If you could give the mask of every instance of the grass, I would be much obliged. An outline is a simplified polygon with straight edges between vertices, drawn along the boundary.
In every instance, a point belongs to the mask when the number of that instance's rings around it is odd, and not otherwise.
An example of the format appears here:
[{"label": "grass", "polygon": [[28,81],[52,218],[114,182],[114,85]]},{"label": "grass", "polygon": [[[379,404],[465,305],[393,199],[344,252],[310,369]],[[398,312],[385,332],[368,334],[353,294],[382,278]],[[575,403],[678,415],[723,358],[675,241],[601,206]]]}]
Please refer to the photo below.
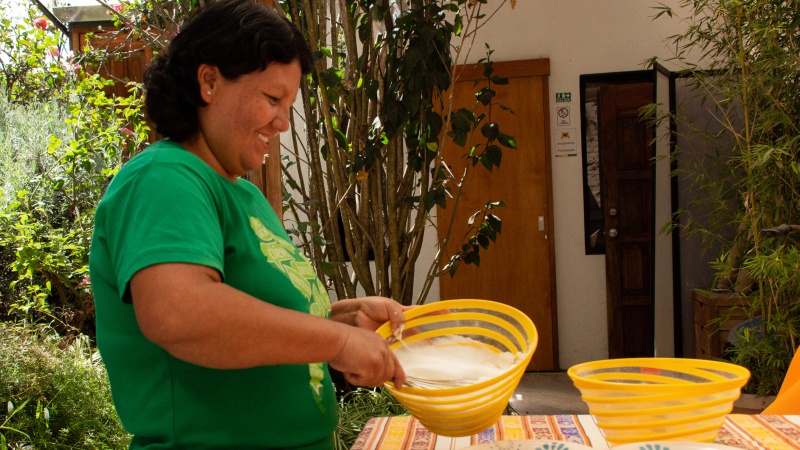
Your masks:
[{"label": "grass", "polygon": [[12,448],[61,449],[126,449],[130,438],[121,425],[114,409],[106,374],[98,355],[90,345],[88,338],[80,337],[68,341],[57,335],[47,326],[30,327],[0,321],[0,375],[0,449]]}]

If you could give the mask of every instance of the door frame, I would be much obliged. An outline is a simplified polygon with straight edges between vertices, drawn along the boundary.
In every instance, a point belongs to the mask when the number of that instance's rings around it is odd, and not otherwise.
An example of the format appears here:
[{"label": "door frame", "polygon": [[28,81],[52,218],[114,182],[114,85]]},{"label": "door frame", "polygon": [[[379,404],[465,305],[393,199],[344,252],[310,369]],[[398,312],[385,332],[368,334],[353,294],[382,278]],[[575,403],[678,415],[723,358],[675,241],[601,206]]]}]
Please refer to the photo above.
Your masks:
[{"label": "door frame", "polygon": [[[586,109],[594,89],[598,92],[601,85],[620,85],[636,83],[650,83],[653,87],[653,98],[656,99],[656,73],[652,70],[631,71],[590,74],[580,75],[580,93],[582,156],[583,165],[582,170],[584,199],[584,237],[585,251],[587,255],[606,255],[604,239],[597,239],[598,229],[602,238],[605,233],[605,212],[601,205],[594,201],[598,187],[600,190],[599,195],[602,200],[602,181],[597,181],[600,177],[600,150],[590,151],[591,140],[599,136],[597,129],[598,123],[590,124],[591,120],[597,120],[597,113]],[[649,294],[654,307],[653,322],[654,338],[657,348],[658,332],[655,327],[658,320],[656,259],[657,260],[655,249],[651,254],[649,262],[651,269]],[[653,163],[653,189],[652,193],[653,211],[653,246],[656,242],[657,217],[658,205],[656,201],[657,191],[656,185],[657,179],[656,167]],[[614,341],[611,337],[612,323],[608,323],[609,331],[609,352]],[[597,170],[595,174],[589,173],[592,169]],[[605,298],[609,305],[612,299]],[[655,145],[653,145],[653,156],[655,156]],[[592,132],[592,125],[596,129]]]}]

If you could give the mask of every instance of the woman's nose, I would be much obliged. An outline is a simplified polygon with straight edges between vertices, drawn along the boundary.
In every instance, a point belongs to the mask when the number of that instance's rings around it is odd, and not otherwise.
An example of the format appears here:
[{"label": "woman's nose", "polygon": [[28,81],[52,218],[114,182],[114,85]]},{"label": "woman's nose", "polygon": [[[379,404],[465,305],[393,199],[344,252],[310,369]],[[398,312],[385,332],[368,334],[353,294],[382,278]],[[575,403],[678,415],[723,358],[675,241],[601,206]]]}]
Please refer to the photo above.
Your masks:
[{"label": "woman's nose", "polygon": [[280,132],[284,132],[288,131],[290,126],[289,115],[289,108],[278,107],[275,117],[272,123],[273,127]]}]

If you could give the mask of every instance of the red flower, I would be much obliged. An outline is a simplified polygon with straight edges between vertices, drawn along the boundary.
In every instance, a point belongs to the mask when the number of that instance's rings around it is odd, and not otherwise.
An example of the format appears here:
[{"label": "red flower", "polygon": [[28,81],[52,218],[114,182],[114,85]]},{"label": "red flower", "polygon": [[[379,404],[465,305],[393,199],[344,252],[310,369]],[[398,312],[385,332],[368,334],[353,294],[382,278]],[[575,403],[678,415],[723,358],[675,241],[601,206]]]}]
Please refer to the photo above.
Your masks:
[{"label": "red flower", "polygon": [[39,29],[41,30],[45,30],[47,29],[48,23],[47,19],[43,17],[41,17],[34,20],[34,26]]},{"label": "red flower", "polygon": [[124,127],[120,130],[124,133],[130,136],[132,136],[135,134],[134,131],[133,131],[126,127]]},{"label": "red flower", "polygon": [[115,4],[110,6],[117,12],[122,12],[123,10],[123,5],[119,4]]}]

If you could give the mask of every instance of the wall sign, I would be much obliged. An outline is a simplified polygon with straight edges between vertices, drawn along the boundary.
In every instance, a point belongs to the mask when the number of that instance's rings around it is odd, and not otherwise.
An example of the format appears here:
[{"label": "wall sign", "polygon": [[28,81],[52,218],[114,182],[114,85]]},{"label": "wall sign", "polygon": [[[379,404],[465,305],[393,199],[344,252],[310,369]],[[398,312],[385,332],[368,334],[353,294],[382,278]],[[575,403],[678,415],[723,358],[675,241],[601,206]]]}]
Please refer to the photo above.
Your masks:
[{"label": "wall sign", "polygon": [[559,129],[554,131],[555,153],[555,157],[570,157],[577,156],[578,147],[577,142],[577,131],[573,128],[569,128],[567,129]]},{"label": "wall sign", "polygon": [[570,106],[558,106],[556,109],[556,120],[557,126],[569,126],[571,122],[570,113]]},{"label": "wall sign", "polygon": [[556,93],[556,103],[569,102],[571,102],[571,92],[558,92],[560,93]]}]

